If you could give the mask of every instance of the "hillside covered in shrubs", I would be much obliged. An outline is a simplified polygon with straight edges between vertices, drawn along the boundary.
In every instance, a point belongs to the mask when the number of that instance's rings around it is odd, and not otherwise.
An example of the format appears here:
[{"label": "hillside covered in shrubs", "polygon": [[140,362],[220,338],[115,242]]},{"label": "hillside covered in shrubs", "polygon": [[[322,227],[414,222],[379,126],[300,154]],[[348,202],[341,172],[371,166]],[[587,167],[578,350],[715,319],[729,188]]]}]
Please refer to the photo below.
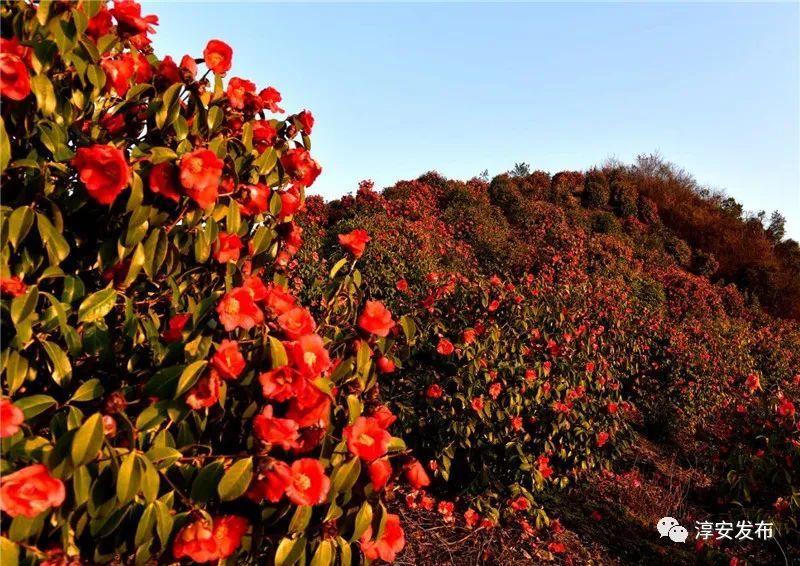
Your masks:
[{"label": "hillside covered in shrubs", "polygon": [[[449,180],[433,173],[377,191],[370,182],[333,203],[308,194],[323,169],[311,154],[312,111],[285,112],[279,90],[236,75],[234,50],[223,40],[210,38],[202,53],[160,57],[150,46],[159,18],[133,2],[4,2],[1,7],[0,272],[0,553],[3,563],[33,565],[207,563],[323,566],[396,562],[419,564],[618,563],[767,563],[799,556],[800,500],[800,345],[797,243],[784,239],[779,214],[766,226],[735,203],[699,188],[689,176],[656,159],[552,176],[523,166],[493,179]],[[684,544],[660,541],[654,524],[667,514],[691,528],[697,521],[769,521],[776,531],[772,541],[691,538]]]}]

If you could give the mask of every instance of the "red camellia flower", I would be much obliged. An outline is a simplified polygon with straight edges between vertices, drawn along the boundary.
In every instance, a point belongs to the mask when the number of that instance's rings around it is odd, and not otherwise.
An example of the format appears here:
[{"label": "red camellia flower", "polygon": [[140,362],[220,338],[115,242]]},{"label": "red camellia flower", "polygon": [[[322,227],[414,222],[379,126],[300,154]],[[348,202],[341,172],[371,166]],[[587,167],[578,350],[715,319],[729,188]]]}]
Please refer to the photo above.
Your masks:
[{"label": "red camellia flower", "polygon": [[464,518],[466,523],[468,527],[473,528],[479,523],[480,519],[480,515],[472,509],[468,509],[464,514]]},{"label": "red camellia flower", "polygon": [[448,339],[444,338],[440,338],[440,339],[437,345],[437,352],[442,355],[451,355],[454,351],[454,347],[452,343]]},{"label": "red camellia flower", "polygon": [[188,557],[193,561],[199,563],[222,560],[231,556],[240,545],[242,537],[249,527],[247,520],[241,517],[230,515],[213,519],[213,529],[204,518],[184,526],[176,536],[173,545],[173,554],[176,559]]},{"label": "red camellia flower", "polygon": [[343,234],[339,234],[338,238],[340,245],[344,248],[356,258],[361,257],[370,238],[366,230],[360,229],[355,229],[349,233]]},{"label": "red camellia flower", "polygon": [[358,318],[358,326],[363,330],[381,337],[386,337],[395,325],[395,323],[389,310],[380,301],[368,300],[364,308]]},{"label": "red camellia flower", "polygon": [[222,299],[218,304],[216,309],[220,320],[227,332],[238,328],[242,328],[248,330],[263,322],[264,318],[263,313],[257,305],[248,289],[243,287],[238,287],[225,294]]},{"label": "red camellia flower", "polygon": [[110,145],[103,145],[97,144],[89,147],[78,148],[71,162],[72,166],[77,169],[79,178],[92,198],[101,204],[111,204],[127,185],[130,177],[130,169],[122,150]]},{"label": "red camellia flower", "polygon": [[164,342],[169,343],[177,342],[182,340],[182,332],[187,323],[191,318],[191,314],[187,313],[177,314],[171,317],[168,322],[168,328],[161,333],[161,337]]},{"label": "red camellia flower", "polygon": [[366,461],[372,461],[383,456],[387,453],[391,436],[378,422],[374,417],[364,417],[362,416],[357,418],[355,422],[344,429],[344,438],[346,439],[348,448],[352,454]]},{"label": "red camellia flower", "polygon": [[291,339],[298,339],[303,336],[313,333],[316,327],[316,323],[308,310],[302,307],[294,307],[278,317],[278,324],[286,335]]},{"label": "red camellia flower", "polygon": [[392,467],[390,462],[385,457],[371,462],[368,469],[369,476],[375,491],[378,491],[385,486],[392,473]]},{"label": "red camellia flower", "polygon": [[408,291],[409,286],[407,281],[403,278],[402,278],[397,281],[396,285],[396,289],[401,292],[405,292]]},{"label": "red camellia flower", "polygon": [[7,277],[0,278],[0,295],[15,297],[19,296],[27,292],[27,287],[21,279],[15,275],[11,277]]},{"label": "red camellia flower", "polygon": [[176,182],[176,169],[170,162],[163,162],[153,166],[150,172],[149,183],[151,191],[173,201],[178,202],[180,198],[180,194]]},{"label": "red camellia flower", "polygon": [[759,376],[756,374],[749,374],[746,379],[746,385],[749,390],[752,393],[761,388]]},{"label": "red camellia flower", "polygon": [[267,443],[282,447],[285,451],[294,447],[299,436],[298,432],[299,428],[298,423],[290,419],[285,419],[273,417],[273,406],[267,405],[260,414],[255,417],[253,423],[254,434],[261,440]]},{"label": "red camellia flower", "polygon": [[268,120],[257,120],[253,122],[253,144],[260,153],[272,146],[277,135],[277,131]]},{"label": "red camellia flower", "polygon": [[519,511],[527,511],[530,507],[530,502],[524,496],[520,496],[512,501],[510,505],[512,509]]},{"label": "red camellia flower", "polygon": [[20,101],[26,98],[31,92],[30,79],[27,67],[24,62],[19,56],[3,51],[0,55],[0,93],[4,98],[16,101]]},{"label": "red camellia flower", "polygon": [[502,384],[498,382],[492,384],[489,388],[489,393],[492,398],[492,399],[496,400],[498,398],[502,391]]},{"label": "red camellia flower", "polygon": [[483,410],[484,406],[484,400],[482,396],[480,396],[472,399],[471,403],[471,407],[477,412],[479,412]]},{"label": "red camellia flower", "polygon": [[236,341],[225,339],[217,349],[211,360],[212,367],[217,370],[223,379],[235,379],[239,377],[246,364],[245,360],[239,349],[238,343]]},{"label": "red camellia flower", "polygon": [[156,69],[156,76],[160,82],[166,83],[166,85],[170,85],[182,82],[182,74],[178,65],[171,56],[167,55],[159,63]]},{"label": "red camellia flower", "polygon": [[180,68],[190,79],[194,79],[197,73],[197,64],[194,58],[187,54],[183,56],[180,62]]},{"label": "red camellia flower", "polygon": [[102,420],[103,430],[105,437],[113,438],[117,433],[117,424],[115,419],[110,415],[103,415]]},{"label": "red camellia flower", "polygon": [[782,417],[787,418],[793,417],[796,411],[794,404],[787,398],[785,397],[781,399],[777,409],[777,413]]},{"label": "red camellia flower", "polygon": [[100,64],[106,76],[107,80],[105,85],[105,89],[108,93],[113,90],[117,96],[124,97],[129,89],[132,79],[135,73],[135,62],[131,55],[126,53],[110,56],[106,56],[101,60]]},{"label": "red camellia flower", "polygon": [[155,32],[154,25],[157,25],[159,21],[156,15],[141,16],[141,6],[134,0],[114,0],[114,7],[109,11],[117,21],[118,30],[122,34],[131,36]]},{"label": "red camellia flower", "polygon": [[14,435],[19,430],[20,426],[24,421],[24,413],[9,400],[3,399],[0,402],[0,438],[6,438]]},{"label": "red camellia flower", "polygon": [[430,485],[430,478],[422,465],[418,460],[414,460],[405,468],[405,476],[406,478],[414,489],[420,489],[429,485]]},{"label": "red camellia flower", "polygon": [[286,413],[286,417],[296,421],[301,428],[312,427],[325,427],[329,424],[330,416],[331,400],[329,396],[320,391],[317,387],[310,383],[306,382],[306,385],[297,396],[291,399]]},{"label": "red camellia flower", "polygon": [[395,371],[396,367],[393,361],[389,358],[385,356],[381,356],[376,363],[378,370],[382,373],[391,373]]},{"label": "red camellia flower", "polygon": [[610,437],[609,433],[604,431],[603,431],[598,434],[596,443],[598,447],[601,447],[605,445],[608,441]]},{"label": "red camellia flower", "polygon": [[230,70],[232,63],[232,48],[226,43],[220,40],[214,39],[209,41],[203,52],[204,60],[208,68],[213,72],[217,74],[223,74]]},{"label": "red camellia flower", "polygon": [[211,407],[218,402],[219,398],[221,381],[218,371],[212,368],[202,376],[186,395],[186,402],[188,406],[195,410]]},{"label": "red camellia flower", "polygon": [[522,428],[523,423],[523,419],[519,416],[514,416],[511,420],[511,425],[513,430],[517,432],[521,430]]},{"label": "red camellia flower", "polygon": [[442,397],[443,391],[441,387],[437,384],[432,384],[427,388],[426,393],[427,397],[433,399],[437,399]]},{"label": "red camellia flower", "polygon": [[308,379],[314,379],[323,373],[330,365],[330,358],[328,353],[324,346],[324,342],[320,336],[316,334],[301,336],[297,341],[288,344],[287,351],[292,362],[297,369]]},{"label": "red camellia flower", "polygon": [[373,411],[371,416],[375,418],[380,426],[385,429],[388,429],[397,419],[397,418],[386,405],[380,405]]},{"label": "red camellia flower", "polygon": [[278,460],[273,460],[269,468],[256,478],[248,490],[247,496],[257,502],[264,498],[273,503],[279,502],[283,496],[291,480],[291,470],[287,464]]},{"label": "red camellia flower", "polygon": [[61,480],[53,478],[46,467],[41,464],[35,464],[9,474],[4,474],[0,481],[0,509],[11,517],[24,516],[31,519],[50,508],[60,506],[65,498],[65,487]]},{"label": "red camellia flower", "polygon": [[296,301],[295,297],[290,294],[282,287],[276,284],[271,283],[266,288],[266,295],[264,301],[265,305],[274,315],[278,316],[283,314],[294,307]]},{"label": "red camellia flower", "polygon": [[256,185],[241,185],[242,197],[240,203],[239,201],[241,213],[248,216],[264,213],[268,210],[268,201],[270,194],[270,189],[262,185],[258,184]]},{"label": "red camellia flower", "polygon": [[96,14],[90,19],[89,19],[85,33],[96,42],[101,37],[110,33],[113,23],[110,11],[105,4],[102,4]]},{"label": "red camellia flower", "polygon": [[547,478],[551,476],[553,472],[552,468],[549,465],[549,458],[546,456],[539,456],[537,460],[538,466],[539,471],[543,478]]},{"label": "red camellia flower", "polygon": [[362,536],[360,540],[360,547],[366,558],[370,560],[375,560],[379,558],[387,562],[393,562],[397,554],[405,547],[405,541],[404,532],[401,527],[399,515],[387,513],[384,530],[381,536],[377,539],[373,541],[371,540],[373,533],[371,524],[367,529]]},{"label": "red camellia flower", "polygon": [[612,402],[608,402],[607,406],[607,410],[610,414],[614,414],[618,411],[618,407],[617,403]]},{"label": "red camellia flower", "polygon": [[297,119],[300,123],[303,131],[306,135],[311,135],[314,123],[314,118],[311,112],[307,110],[304,110],[297,115]]},{"label": "red camellia flower", "polygon": [[306,384],[306,379],[298,372],[289,366],[282,366],[261,374],[258,379],[262,386],[262,393],[265,398],[280,401],[284,401],[301,394]]},{"label": "red camellia flower", "polygon": [[189,196],[200,206],[205,209],[216,201],[224,164],[223,160],[217,157],[215,153],[208,149],[198,149],[183,155],[180,161],[180,181]]},{"label": "red camellia flower", "polygon": [[231,234],[224,232],[220,232],[214,247],[214,258],[220,263],[234,262],[238,261],[243,244],[241,240],[237,234]]},{"label": "red camellia flower", "polygon": [[297,505],[315,505],[325,502],[330,486],[330,479],[326,476],[322,465],[318,460],[310,458],[304,458],[295,461],[290,467],[291,479],[286,489],[286,494],[291,501]]},{"label": "red camellia flower", "polygon": [[306,149],[302,148],[295,148],[287,151],[281,158],[281,163],[290,178],[298,184],[305,187],[310,187],[322,171],[321,166],[314,160]]},{"label": "red camellia flower", "polygon": [[285,111],[277,105],[282,99],[281,93],[274,88],[270,86],[262,90],[259,95],[265,107],[273,113],[282,113]]},{"label": "red camellia flower", "polygon": [[226,92],[231,108],[242,110],[245,106],[246,94],[254,94],[257,86],[251,81],[237,77],[232,77],[229,82]]}]

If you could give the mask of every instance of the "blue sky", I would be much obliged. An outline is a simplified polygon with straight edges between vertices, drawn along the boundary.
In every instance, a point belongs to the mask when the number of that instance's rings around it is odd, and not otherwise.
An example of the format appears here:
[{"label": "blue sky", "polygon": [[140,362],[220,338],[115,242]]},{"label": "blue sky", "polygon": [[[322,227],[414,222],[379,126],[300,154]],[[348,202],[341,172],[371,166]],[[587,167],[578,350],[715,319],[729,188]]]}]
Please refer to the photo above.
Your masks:
[{"label": "blue sky", "polygon": [[380,188],[434,169],[451,178],[470,178],[487,168],[491,175],[504,171],[520,160],[553,173],[563,169],[585,169],[612,156],[629,163],[640,153],[656,151],[691,172],[701,183],[726,190],[749,210],[780,210],[787,218],[788,235],[800,240],[800,12],[797,4],[455,4],[173,3],[145,2],[145,13],[156,12],[161,20],[154,41],[158,55],[200,55],[208,39],[221,38],[234,48],[232,76],[248,77],[261,87],[273,85],[282,93],[287,111],[312,110],[316,118],[312,149],[324,172],[310,191],[332,198],[356,189],[358,180],[371,177]]}]

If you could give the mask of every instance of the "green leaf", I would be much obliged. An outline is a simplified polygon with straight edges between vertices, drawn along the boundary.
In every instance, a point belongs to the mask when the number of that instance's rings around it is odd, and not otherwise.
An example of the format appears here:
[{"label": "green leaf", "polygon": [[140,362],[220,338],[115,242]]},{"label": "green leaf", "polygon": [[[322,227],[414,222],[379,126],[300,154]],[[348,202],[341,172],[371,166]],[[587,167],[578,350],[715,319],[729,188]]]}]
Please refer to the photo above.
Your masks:
[{"label": "green leaf", "polygon": [[305,550],[307,540],[305,536],[301,536],[296,539],[286,537],[281,540],[276,551],[274,560],[276,566],[290,566],[296,563]]},{"label": "green leaf", "polygon": [[6,130],[4,120],[0,116],[0,172],[3,172],[9,164],[11,157],[11,153],[10,140]]},{"label": "green leaf", "polygon": [[176,462],[182,457],[182,453],[174,448],[167,446],[157,446],[150,449],[146,454],[147,457],[157,469],[166,469]]},{"label": "green leaf", "polygon": [[125,456],[118,473],[116,485],[116,493],[119,503],[123,505],[131,501],[139,489],[142,477],[142,471],[136,454],[132,452]]},{"label": "green leaf", "polygon": [[334,543],[330,540],[325,539],[320,542],[311,560],[310,566],[328,566],[333,563],[334,551]]},{"label": "green leaf", "polygon": [[229,203],[226,220],[227,233],[238,233],[241,226],[241,217],[239,205],[232,197],[229,201]]},{"label": "green leaf", "polygon": [[309,505],[302,505],[297,507],[290,522],[288,529],[288,533],[297,533],[304,532],[310,521],[313,511],[313,507]]},{"label": "green leaf", "polygon": [[350,541],[354,541],[359,540],[366,530],[371,526],[373,518],[373,510],[369,502],[364,501],[356,516],[353,534]]},{"label": "green leaf", "polygon": [[98,398],[103,394],[104,390],[103,386],[101,384],[99,379],[93,378],[81,384],[69,400],[71,402],[81,402],[90,401]]},{"label": "green leaf", "polygon": [[41,74],[33,77],[30,82],[32,90],[36,98],[39,109],[45,115],[51,115],[55,111],[57,101],[54,88],[52,83],[46,74]]},{"label": "green leaf", "polygon": [[343,267],[347,264],[348,258],[344,257],[339,260],[336,263],[333,267],[330,272],[329,278],[334,279],[336,275],[341,269]]},{"label": "green leaf", "polygon": [[16,566],[19,562],[19,546],[10,540],[4,537],[0,537],[0,558],[3,566]]},{"label": "green leaf", "polygon": [[157,508],[155,503],[151,503],[146,506],[137,526],[134,541],[135,546],[140,546],[148,542],[152,535],[152,531],[156,524]]},{"label": "green leaf", "polygon": [[39,294],[37,286],[31,286],[25,294],[15,297],[12,301],[10,311],[12,322],[16,325],[18,325],[26,320],[33,312],[37,304]]},{"label": "green leaf", "polygon": [[24,383],[28,374],[29,364],[27,359],[19,354],[14,350],[9,350],[8,358],[5,364],[6,383],[11,394],[17,391]]},{"label": "green leaf", "polygon": [[52,377],[55,382],[61,386],[63,386],[68,383],[72,375],[72,367],[66,354],[58,345],[45,340],[42,344],[53,366],[52,373]]},{"label": "green leaf", "polygon": [[161,500],[157,500],[153,502],[156,508],[157,533],[160,540],[161,540],[162,546],[166,545],[170,535],[174,521],[174,519],[170,513],[169,509],[165,503]]},{"label": "green leaf", "polygon": [[172,121],[177,115],[175,109],[179,103],[179,99],[178,94],[183,84],[179,82],[172,85],[165,91],[162,100],[162,105],[156,113],[156,125],[160,130],[170,125]]},{"label": "green leaf", "polygon": [[116,302],[116,298],[117,291],[113,288],[108,288],[89,295],[81,304],[78,313],[78,318],[79,322],[92,322],[104,318],[113,308]]},{"label": "green leaf", "polygon": [[333,474],[332,483],[332,492],[334,497],[338,494],[350,490],[355,484],[361,472],[361,466],[359,457],[355,457],[337,467]]},{"label": "green leaf", "polygon": [[191,364],[184,369],[179,379],[175,393],[175,398],[179,397],[191,389],[199,379],[203,371],[207,365],[207,361],[203,360],[199,360]]},{"label": "green leaf", "polygon": [[95,459],[102,445],[104,433],[101,413],[93,413],[81,426],[73,438],[70,452],[71,460],[75,466],[81,466]]},{"label": "green leaf", "polygon": [[16,249],[21,241],[26,237],[33,225],[35,219],[35,215],[31,207],[27,206],[23,206],[15,209],[11,214],[8,221],[9,231],[9,240],[13,247]]},{"label": "green leaf", "polygon": [[222,501],[229,501],[237,498],[244,494],[250,484],[253,473],[253,461],[251,457],[240,460],[233,464],[225,473],[218,485],[218,493]]},{"label": "green leaf", "polygon": [[149,459],[137,453],[138,465],[143,472],[142,477],[141,488],[142,494],[147,502],[152,502],[157,498],[160,485],[160,477],[157,470]]},{"label": "green leaf", "polygon": [[349,424],[353,424],[356,420],[362,414],[363,406],[361,402],[356,395],[351,394],[347,396],[348,414],[348,420]]},{"label": "green leaf", "polygon": [[23,397],[14,402],[15,406],[22,410],[26,420],[28,420],[40,414],[57,405],[57,403],[55,399],[47,395],[39,394]]},{"label": "green leaf", "polygon": [[193,482],[190,495],[192,500],[201,503],[206,502],[212,498],[220,481],[224,474],[224,468],[222,462],[214,461],[202,468]]},{"label": "green leaf", "polygon": [[41,238],[47,250],[49,259],[51,264],[56,265],[65,259],[69,254],[70,248],[62,234],[58,232],[48,218],[41,213],[37,213],[37,227]]},{"label": "green leaf", "polygon": [[273,368],[281,367],[288,364],[288,357],[284,346],[281,341],[272,336],[269,337],[270,345],[270,350],[272,365]]}]

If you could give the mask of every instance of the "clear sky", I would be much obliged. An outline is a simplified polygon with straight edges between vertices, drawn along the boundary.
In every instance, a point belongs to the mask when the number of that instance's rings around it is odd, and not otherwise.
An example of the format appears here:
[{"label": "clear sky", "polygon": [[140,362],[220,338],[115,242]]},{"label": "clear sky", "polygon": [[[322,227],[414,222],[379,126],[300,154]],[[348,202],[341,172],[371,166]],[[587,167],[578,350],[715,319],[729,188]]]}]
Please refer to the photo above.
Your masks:
[{"label": "clear sky", "polygon": [[161,19],[154,42],[158,55],[200,55],[208,39],[221,38],[234,48],[232,75],[251,79],[261,88],[270,84],[282,92],[287,111],[312,110],[316,118],[312,148],[324,171],[311,190],[330,199],[355,189],[360,179],[372,178],[380,188],[434,169],[451,178],[469,178],[487,169],[493,176],[521,160],[543,170],[585,169],[612,156],[629,163],[639,153],[656,151],[691,172],[701,183],[726,190],[749,210],[780,210],[787,218],[788,235],[800,240],[800,10],[797,4],[449,4],[179,3],[145,2],[145,13],[156,12]]}]

